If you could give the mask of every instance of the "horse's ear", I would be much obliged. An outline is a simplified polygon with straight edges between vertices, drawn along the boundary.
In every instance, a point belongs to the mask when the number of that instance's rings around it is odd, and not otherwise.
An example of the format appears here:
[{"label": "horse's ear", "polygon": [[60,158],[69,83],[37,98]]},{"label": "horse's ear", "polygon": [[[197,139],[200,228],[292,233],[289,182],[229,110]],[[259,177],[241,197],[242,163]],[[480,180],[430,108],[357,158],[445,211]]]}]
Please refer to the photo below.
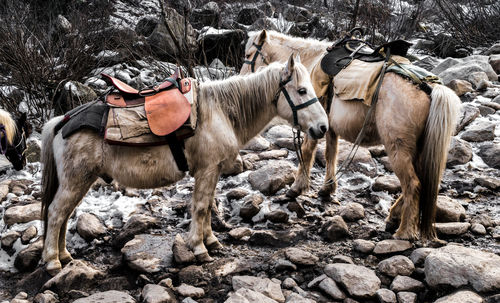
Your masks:
[{"label": "horse's ear", "polygon": [[266,41],[267,37],[267,32],[264,28],[259,35],[258,39],[257,44],[262,44]]},{"label": "horse's ear", "polygon": [[291,54],[289,58],[287,63],[286,64],[282,78],[286,78],[284,79],[291,77],[292,74],[295,66],[295,63],[294,54]]},{"label": "horse's ear", "polygon": [[298,52],[297,55],[295,57],[295,62],[297,63],[301,63],[300,55]]}]

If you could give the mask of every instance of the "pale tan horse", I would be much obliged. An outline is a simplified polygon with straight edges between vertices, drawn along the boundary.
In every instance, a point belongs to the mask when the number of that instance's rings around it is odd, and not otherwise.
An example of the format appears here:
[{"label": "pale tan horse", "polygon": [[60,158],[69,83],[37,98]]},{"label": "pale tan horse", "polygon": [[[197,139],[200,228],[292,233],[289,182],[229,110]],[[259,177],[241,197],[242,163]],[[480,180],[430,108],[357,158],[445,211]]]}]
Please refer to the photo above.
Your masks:
[{"label": "pale tan horse", "polygon": [[[391,208],[386,222],[392,224],[401,221],[394,237],[402,239],[417,239],[419,234],[424,239],[437,240],[434,225],[437,195],[442,174],[444,169],[450,139],[456,123],[460,104],[460,100],[453,91],[442,85],[433,85],[433,90],[430,97],[404,78],[388,72],[383,80],[373,122],[369,124],[362,145],[384,144],[391,166],[401,182],[402,193]],[[316,40],[291,37],[277,32],[264,31],[250,33],[245,52],[247,60],[239,73],[244,74],[263,66],[271,62],[282,60],[292,52],[298,52],[301,56],[302,62],[311,73],[314,89],[325,107],[327,90],[330,79],[321,69],[320,62],[331,42],[321,42]],[[336,165],[338,137],[354,142],[363,124],[369,107],[358,101],[343,101],[334,96],[329,115],[329,130],[326,137],[326,158],[327,164],[325,181],[318,194],[329,201],[336,188]],[[306,138],[302,151],[305,166],[300,165],[293,185],[287,194],[291,197],[296,197],[309,188],[309,175],[312,164],[317,141]]]},{"label": "pale tan horse", "polygon": [[[287,64],[275,63],[255,74],[246,76],[236,76],[226,80],[200,83],[198,95],[198,125],[194,136],[185,141],[185,153],[191,174],[195,179],[191,213],[192,220],[187,241],[199,261],[211,261],[206,247],[213,248],[222,247],[211,229],[211,206],[214,199],[215,190],[221,169],[233,163],[241,147],[257,134],[277,115],[292,122],[292,111],[280,88],[286,89],[294,104],[299,106],[316,97],[306,68],[290,56]],[[51,119],[45,126],[42,133],[43,193],[42,204],[46,230],[42,258],[49,273],[53,274],[61,270],[61,262],[66,263],[72,259],[66,248],[66,228],[69,217],[98,176],[108,176],[125,186],[140,188],[151,188],[164,186],[176,182],[186,176],[177,167],[168,145],[153,147],[130,147],[109,145],[95,132],[83,130],[66,139],[62,138],[60,132],[54,134],[54,127],[62,120],[62,116]],[[317,102],[298,111],[298,121],[302,129],[315,138],[323,137],[328,124],[327,116],[320,104]],[[288,84],[281,83],[288,79]]]}]

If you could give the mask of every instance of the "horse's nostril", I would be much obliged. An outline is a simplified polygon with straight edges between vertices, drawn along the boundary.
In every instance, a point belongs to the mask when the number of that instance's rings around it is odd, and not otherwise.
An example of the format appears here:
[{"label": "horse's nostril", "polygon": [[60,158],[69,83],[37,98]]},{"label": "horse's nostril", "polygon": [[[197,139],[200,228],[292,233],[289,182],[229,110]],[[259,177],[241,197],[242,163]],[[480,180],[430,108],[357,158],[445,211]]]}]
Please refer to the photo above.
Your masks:
[{"label": "horse's nostril", "polygon": [[321,124],[319,128],[320,128],[320,129],[323,134],[326,133],[327,129],[327,126],[323,124]]}]

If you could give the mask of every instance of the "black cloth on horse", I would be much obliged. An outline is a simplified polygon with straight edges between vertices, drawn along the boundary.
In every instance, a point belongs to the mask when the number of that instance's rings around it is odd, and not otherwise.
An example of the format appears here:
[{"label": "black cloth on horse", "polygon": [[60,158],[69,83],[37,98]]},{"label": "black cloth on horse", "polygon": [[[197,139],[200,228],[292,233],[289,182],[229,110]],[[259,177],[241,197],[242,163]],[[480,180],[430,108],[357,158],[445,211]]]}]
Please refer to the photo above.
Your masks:
[{"label": "black cloth on horse", "polygon": [[95,101],[90,103],[84,104],[66,113],[63,120],[56,126],[54,131],[57,132],[61,129],[63,138],[65,139],[77,132],[83,129],[90,129],[103,136],[108,112],[108,107],[103,101]]}]

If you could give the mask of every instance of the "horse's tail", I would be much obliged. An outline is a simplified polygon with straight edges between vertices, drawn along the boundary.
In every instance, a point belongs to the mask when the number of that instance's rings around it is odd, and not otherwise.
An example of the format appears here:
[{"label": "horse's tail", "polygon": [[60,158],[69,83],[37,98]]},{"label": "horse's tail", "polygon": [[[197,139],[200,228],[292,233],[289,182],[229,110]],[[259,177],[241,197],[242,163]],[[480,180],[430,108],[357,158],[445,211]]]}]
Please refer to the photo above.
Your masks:
[{"label": "horse's tail", "polygon": [[42,131],[42,139],[41,162],[43,164],[42,179],[42,219],[45,223],[44,234],[45,235],[47,229],[48,209],[58,189],[59,185],[56,163],[54,157],[53,142],[55,134],[54,127],[61,121],[63,117],[56,117],[45,124],[45,125]]},{"label": "horse's tail", "polygon": [[424,132],[422,152],[421,151],[418,167],[418,174],[421,184],[419,208],[420,222],[420,233],[422,238],[427,239],[435,239],[437,235],[434,227],[437,199],[441,177],[445,167],[451,136],[455,129],[460,107],[460,100],[456,94],[450,89],[442,85],[435,85],[432,91],[430,109]]}]

